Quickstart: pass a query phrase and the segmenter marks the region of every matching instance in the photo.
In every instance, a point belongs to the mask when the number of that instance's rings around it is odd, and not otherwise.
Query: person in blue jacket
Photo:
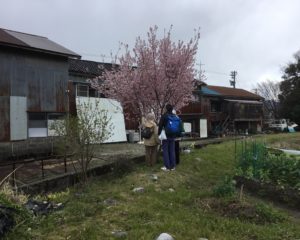
[[[163,129],[165,130],[167,139],[163,140],[162,141],[163,159],[164,163],[164,167],[160,168],[165,171],[174,170],[175,170],[176,163],[175,152],[175,138],[179,136],[178,135],[180,131],[179,129],[181,125],[181,121],[179,117],[172,113],[173,107],[172,105],[168,104],[166,106],[166,111],[162,116],[159,122],[158,136],[159,135],[160,135]],[[178,131],[171,131],[170,128],[170,122],[172,125],[172,121],[174,126],[178,127]]]

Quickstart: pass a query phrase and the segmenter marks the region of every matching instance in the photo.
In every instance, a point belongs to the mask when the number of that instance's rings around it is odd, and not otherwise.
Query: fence
[[[72,161],[65,157],[51,155],[53,156],[46,156],[38,158],[33,158],[21,160],[16,160],[4,161],[0,163],[0,179],[4,179],[6,176],[11,175],[10,180],[11,178],[11,183],[15,186],[21,185],[43,179],[51,177],[60,174],[66,173],[74,168],[70,165],[72,165]]]
[[[0,180],[11,174],[11,179],[13,186],[23,184],[27,182],[46,178],[54,175],[68,172],[68,165],[72,164],[71,160],[67,160],[67,157],[61,156],[55,154],[55,142],[54,138],[34,138],[29,140],[23,141],[4,143],[0,143]]]

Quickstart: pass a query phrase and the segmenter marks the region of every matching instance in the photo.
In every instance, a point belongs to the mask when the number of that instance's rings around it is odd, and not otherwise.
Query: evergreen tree
[[[300,124],[300,52],[298,52],[298,53],[294,55],[295,61],[287,65],[284,70],[284,75],[282,76],[283,80],[280,85],[281,94],[279,96],[280,101],[281,105],[281,115],[285,118],[287,118],[299,124]]]

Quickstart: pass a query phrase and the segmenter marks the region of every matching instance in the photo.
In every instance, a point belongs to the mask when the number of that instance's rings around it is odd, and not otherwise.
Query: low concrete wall
[[[79,182],[80,177],[80,173],[71,172],[73,173],[68,173],[56,176],[51,178],[45,179],[32,183],[21,186],[18,187],[18,190],[28,194],[37,194],[55,191],[60,191],[75,184]],[[144,161],[144,156],[140,156],[129,159],[121,159],[117,161],[107,164],[99,166],[96,166],[89,170],[88,175],[91,176],[98,176],[113,172],[119,173],[131,171],[135,165],[135,164],[140,163]]]
[[[54,138],[30,138],[30,139],[22,141],[8,142],[1,142],[0,145],[0,161],[13,160],[22,159],[32,157],[49,155],[53,154],[55,141]]]

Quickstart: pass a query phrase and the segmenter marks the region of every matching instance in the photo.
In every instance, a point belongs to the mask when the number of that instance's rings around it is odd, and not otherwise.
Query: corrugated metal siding
[[[0,96],[0,141],[9,141],[10,139],[10,114],[9,116],[10,109],[9,111],[10,103],[10,97],[8,96]]]
[[[9,122],[9,96],[18,96],[27,97],[27,111],[32,112],[65,112],[66,110],[67,100],[65,91],[67,90],[68,74],[68,60],[64,57],[56,57],[43,54],[34,54],[29,52],[18,50],[18,51],[0,47],[0,96],[5,97],[1,100],[0,121],[0,141],[8,141],[10,133]]]
[[[16,67],[12,67],[11,73],[12,71],[11,86],[11,95],[14,96],[23,96],[23,97],[27,96],[27,78],[25,77],[26,75],[26,68],[24,64],[24,62],[19,61],[18,63],[12,64]]]
[[[55,73],[50,72],[46,69],[42,69],[39,71],[39,75],[40,91],[39,90],[40,98],[40,107],[41,111],[50,111],[54,109],[56,104],[56,100],[55,93],[58,90],[55,86],[55,78],[54,80]],[[48,97],[51,96],[51,98]]]
[[[60,59],[62,58],[55,59],[51,59],[40,58],[36,59],[26,59],[27,68],[26,71],[26,75],[28,94],[28,111],[35,112],[41,111],[42,112],[66,112],[66,102],[65,91],[67,90],[68,74],[68,64],[66,59]]]
[[[0,50],[0,141],[9,141],[10,137],[10,118],[9,111],[10,101],[9,97],[10,89],[10,82],[11,76],[10,65],[5,59]]]
[[[56,73],[55,76],[55,81],[56,87],[55,85],[56,93],[55,91],[56,97],[56,111],[59,112],[64,112],[68,110],[67,101],[68,80],[68,74],[65,76],[60,73]]]
[[[1,50],[0,52],[0,96],[9,96],[10,90],[11,69],[11,65],[6,59],[6,55],[1,53]]]
[[[28,67],[26,70],[26,79],[28,79],[27,87],[28,91],[28,103],[27,101],[28,106],[27,106],[29,111],[41,111],[40,102],[40,83],[38,73],[33,67]]]
[[[0,96],[28,96],[28,111],[37,112],[37,111],[54,112],[64,112],[66,108],[66,100],[65,91],[67,90],[68,74],[68,63],[66,58],[48,58],[43,55],[28,55],[26,57],[16,53],[12,53],[5,51],[1,51],[0,47]]]
[[[75,116],[77,115],[76,102],[76,94],[75,90],[76,91],[74,83],[70,80],[68,83],[68,97],[69,111],[71,115]]]

